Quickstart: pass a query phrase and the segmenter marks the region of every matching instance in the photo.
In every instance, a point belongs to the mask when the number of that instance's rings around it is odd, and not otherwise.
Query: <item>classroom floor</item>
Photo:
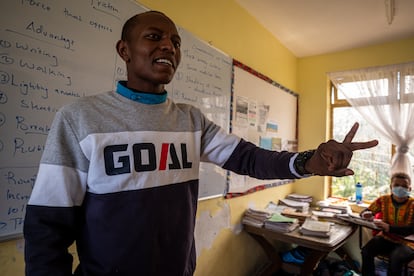
[[[313,276],[346,276],[353,276],[360,275],[351,269],[348,264],[344,261],[333,260],[329,259],[326,259],[321,261],[316,270],[314,271]],[[271,275],[274,276],[296,276],[297,274],[287,272],[283,270],[281,270]]]

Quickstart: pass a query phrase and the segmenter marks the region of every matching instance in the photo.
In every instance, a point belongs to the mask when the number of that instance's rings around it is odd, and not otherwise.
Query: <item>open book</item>
[[[337,214],[336,217],[344,221],[359,225],[372,229],[376,230],[380,230],[380,228],[376,226],[374,222],[362,219],[362,218],[348,214]]]

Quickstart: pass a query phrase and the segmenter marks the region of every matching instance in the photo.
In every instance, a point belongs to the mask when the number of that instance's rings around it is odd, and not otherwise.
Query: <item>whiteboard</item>
[[[245,65],[235,60],[234,61],[234,73],[233,90],[232,132],[237,135],[263,148],[279,151],[282,150],[297,151],[297,110],[298,98],[297,94]],[[226,197],[231,197],[237,195],[241,195],[268,187],[276,186],[291,182],[293,180],[260,180],[245,176],[230,173],[228,188]]]
[[[39,161],[43,152],[45,140],[56,111],[63,105],[86,95],[91,95],[114,89],[117,80],[127,78],[124,63],[117,55],[115,45],[120,36],[123,23],[131,16],[147,10],[135,2],[127,0],[109,1],[65,1],[61,0],[37,1],[24,1],[2,0],[0,4],[0,178],[0,239],[5,239],[21,235],[26,205],[36,178]],[[170,96],[179,102],[186,102],[198,106],[211,119],[227,130],[229,125],[232,63],[231,58],[198,39],[183,29],[179,28],[182,39],[182,62],[174,80],[167,87]],[[226,171],[211,165],[202,164],[200,178],[200,198],[223,195],[226,184]]]

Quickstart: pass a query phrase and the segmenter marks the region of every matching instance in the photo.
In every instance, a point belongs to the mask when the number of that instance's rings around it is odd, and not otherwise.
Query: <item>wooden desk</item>
[[[294,244],[308,248],[310,251],[307,255],[304,262],[300,267],[300,275],[311,275],[321,259],[325,257],[329,253],[335,251],[340,248],[355,231],[357,227],[353,225],[343,225],[335,224],[332,232],[329,238],[324,238],[305,236],[300,233],[298,229],[288,233],[283,233],[277,232],[264,228],[255,227],[250,225],[244,225],[244,230],[252,236],[261,246],[267,255],[269,262],[265,269],[261,272],[260,276],[266,276],[271,275],[281,269],[284,265],[278,253],[269,241],[274,240]]]

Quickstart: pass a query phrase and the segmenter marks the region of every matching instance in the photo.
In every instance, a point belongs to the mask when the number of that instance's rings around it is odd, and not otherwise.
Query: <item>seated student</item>
[[[411,185],[411,179],[409,175],[405,173],[394,173],[391,177],[391,181],[390,188],[392,193],[378,198],[366,209],[360,213],[361,217],[368,220],[373,220],[377,227],[381,229],[379,233],[370,240],[362,249],[362,275],[375,275],[374,257],[380,255],[387,255],[389,259],[388,275],[401,275],[402,270],[406,262],[414,258],[414,243],[404,239],[403,237],[414,233],[414,198],[410,197]],[[374,215],[382,212],[382,219],[374,219]]]

